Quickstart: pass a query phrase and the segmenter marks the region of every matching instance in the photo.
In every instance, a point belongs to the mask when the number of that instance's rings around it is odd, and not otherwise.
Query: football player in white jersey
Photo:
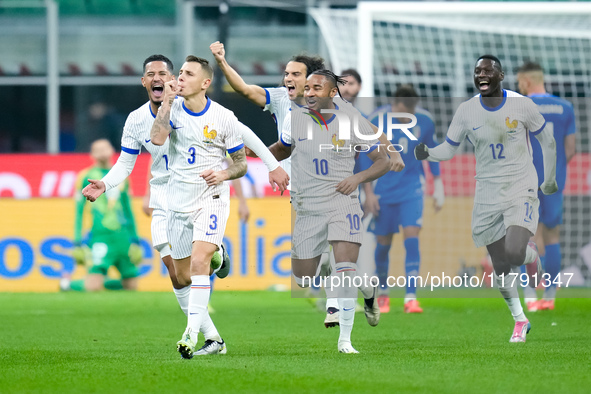
[[[168,270],[174,291],[182,311],[187,315],[191,281],[189,276],[177,278],[168,242],[166,217],[167,203],[167,185],[169,177],[169,162],[168,141],[162,146],[153,145],[150,140],[150,132],[159,107],[163,99],[164,83],[173,79],[173,66],[171,61],[163,55],[153,55],[144,60],[144,75],[141,82],[148,92],[149,101],[129,115],[124,128],[122,139],[122,153],[110,172],[101,180],[90,180],[90,184],[82,192],[92,202],[106,191],[119,185],[133,170],[138,155],[142,146],[152,155],[149,201],[149,206],[152,210],[151,232],[153,247],[158,250],[164,263]],[[265,163],[271,172],[270,177],[273,186],[285,189],[288,178],[273,156],[269,154]],[[229,255],[224,251],[213,255],[211,272],[222,278],[228,275],[230,266]],[[265,159],[264,153],[267,149],[257,136],[248,127],[242,128],[244,140]]]
[[[148,93],[149,101],[136,110],[129,114],[124,127],[122,139],[122,152],[116,163],[106,176],[99,180],[89,180],[90,184],[83,189],[82,193],[89,201],[94,201],[103,193],[116,187],[121,183],[131,174],[142,146],[152,155],[150,187],[150,199],[149,206],[152,210],[151,233],[153,247],[159,252],[162,260],[168,270],[174,291],[182,311],[187,314],[190,283],[178,280],[174,267],[166,232],[167,186],[169,177],[168,164],[169,160],[168,141],[162,146],[157,146],[151,143],[149,134],[163,97],[164,83],[173,79],[173,65],[169,58],[162,55],[153,55],[145,59],[143,66],[144,72],[142,83]],[[225,253],[218,253],[213,258],[217,274],[221,277],[225,277],[229,272],[229,256]],[[220,264],[225,257],[224,267]]]
[[[377,287],[367,284],[360,286],[352,279],[356,277],[356,264],[361,240],[360,221],[363,214],[358,197],[358,185],[378,178],[391,168],[384,146],[380,145],[370,124],[359,115],[359,130],[366,138],[361,138],[351,130],[351,140],[340,140],[339,122],[334,115],[324,123],[323,127],[312,135],[307,134],[309,116],[316,115],[323,109],[343,110],[332,100],[338,93],[337,82],[341,82],[340,78],[327,70],[317,70],[308,77],[305,87],[305,97],[308,107],[294,110],[286,120],[280,140],[269,148],[280,160],[291,155],[293,182],[297,193],[292,199],[296,217],[292,239],[292,273],[297,284],[302,287],[310,286],[309,278],[320,277],[320,258],[327,245],[332,245],[336,263],[335,277],[340,279],[338,295],[340,333],[337,350],[343,353],[358,353],[351,345],[351,338],[358,287],[364,293],[366,316],[370,325],[375,326],[379,321],[379,309],[375,298]],[[366,170],[353,175],[356,149],[364,146],[374,163]]]
[[[503,89],[501,85],[504,75],[499,59],[491,55],[484,55],[477,60],[474,70],[474,83],[480,94],[461,104],[453,117],[445,142],[434,148],[428,148],[423,144],[416,145],[415,155],[418,160],[440,161],[451,159],[464,139],[468,139],[475,147],[476,165],[476,187],[472,220],[472,233],[476,246],[486,246],[491,257],[499,288],[516,322],[510,342],[524,342],[531,326],[523,311],[517,290],[522,278],[533,288],[541,281],[541,267],[536,245],[528,240],[536,231],[538,220],[538,178],[533,162],[530,136],[536,136],[542,148],[545,178],[539,189],[546,195],[557,192],[556,171],[556,154],[555,141],[551,131],[545,128],[545,120],[532,100],[515,92]],[[521,265],[526,267],[527,277],[515,279]]]
[[[188,56],[179,73],[179,80],[167,82],[165,86],[165,96],[151,131],[152,142],[157,145],[164,145],[170,133],[170,165],[171,175],[168,186],[168,233],[177,276],[191,279],[187,327],[176,347],[183,358],[192,358],[194,353],[198,355],[226,353],[226,346],[210,318],[207,309],[210,293],[209,272],[211,258],[221,245],[229,212],[229,188],[223,181],[239,178],[246,173],[246,160],[242,136],[244,125],[237,120],[233,113],[210,99],[205,93],[213,78],[213,71],[207,60],[193,56]],[[203,333],[205,340],[203,347],[195,352],[199,332]],[[222,166],[227,150],[233,162],[224,170]],[[177,93],[184,99],[174,100]]]
[[[304,55],[293,56],[285,68],[282,87],[268,88],[263,88],[257,85],[249,85],[242,78],[228,63],[225,58],[224,44],[218,41],[210,44],[210,49],[218,65],[232,88],[255,104],[272,114],[277,126],[278,137],[281,137],[283,125],[290,112],[293,102],[298,106],[304,105],[304,87],[308,76],[313,72],[324,68],[324,60],[319,57]],[[326,327],[332,327],[338,323],[338,308],[335,302],[335,294],[331,294],[330,289],[327,293],[327,301],[326,305],[327,313],[324,323]],[[391,170],[400,171],[404,168],[404,164],[398,152],[389,152],[391,161]],[[328,251],[323,254],[322,261],[323,271],[331,272],[330,261]],[[291,158],[281,160],[281,165],[291,175]],[[336,96],[335,100],[341,103],[343,107],[350,104]],[[389,144],[385,135],[380,136],[380,143]],[[293,196],[295,190],[290,189]]]

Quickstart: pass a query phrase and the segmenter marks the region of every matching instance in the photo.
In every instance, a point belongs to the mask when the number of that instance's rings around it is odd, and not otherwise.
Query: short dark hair
[[[351,76],[360,84],[362,83],[362,80],[360,74],[355,69],[351,68],[344,70],[341,73],[342,77]]]
[[[202,68],[206,73],[209,77],[211,80],[213,77],[213,70],[209,63],[209,61],[203,58],[198,57],[193,55],[188,55],[185,60],[185,62],[195,62],[200,64]]]
[[[325,68],[324,63],[324,59],[319,56],[311,56],[303,54],[299,54],[292,57],[290,61],[302,63],[306,66],[306,77],[307,77],[314,72],[318,70],[321,70]]]
[[[165,56],[160,54],[154,54],[145,59],[143,65],[143,69],[145,73],[146,66],[147,64],[155,61],[159,61],[164,62],[167,66],[168,70],[172,73],[174,69],[174,68],[173,64],[171,60]]]
[[[417,105],[419,100],[419,96],[414,88],[411,84],[403,84],[398,87],[394,94],[394,103],[401,103],[410,110],[414,110]]]
[[[503,71],[501,62],[500,61],[496,56],[488,54],[487,54],[480,56],[477,60],[477,62],[483,59],[488,59],[494,61],[494,66],[498,68],[498,70],[502,72]]]
[[[525,61],[523,65],[518,68],[517,73],[521,73],[537,71],[542,72],[544,71],[542,67],[539,63],[531,61]]]

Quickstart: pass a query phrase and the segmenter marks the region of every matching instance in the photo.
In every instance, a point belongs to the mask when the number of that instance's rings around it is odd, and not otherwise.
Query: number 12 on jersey
[[[499,159],[504,159],[506,158],[503,154],[504,147],[503,144],[499,143],[497,144],[491,144],[489,145],[492,150],[492,155],[494,160]],[[497,152],[495,155],[495,153],[497,150]],[[495,151],[495,147],[496,149],[496,151]]]

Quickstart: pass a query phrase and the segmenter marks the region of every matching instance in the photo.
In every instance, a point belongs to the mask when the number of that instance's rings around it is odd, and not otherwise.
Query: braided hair
[[[339,96],[342,97],[338,85],[342,83],[342,85],[347,83],[347,80],[331,71],[332,70],[324,69],[320,69],[322,70],[317,70],[312,72],[310,75],[319,75],[324,76],[333,86],[331,87],[336,87]]]

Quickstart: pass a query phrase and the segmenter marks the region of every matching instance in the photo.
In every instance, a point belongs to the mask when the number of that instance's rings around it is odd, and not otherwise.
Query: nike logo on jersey
[[[481,126],[473,128],[473,131],[475,131],[484,126]]]
[[[151,140],[152,139],[147,139],[146,138],[145,143],[149,143]]]
[[[172,128],[175,130],[182,128],[183,128],[183,126],[175,127],[173,126]]]
[[[305,141],[309,138],[303,138],[303,139],[298,137],[298,141],[302,142],[300,141]]]
[[[358,232],[354,232],[356,233],[350,232],[350,235],[356,235],[360,233]]]
[[[348,308],[343,308],[344,311],[350,311],[354,310],[354,308],[350,308],[346,309]]]
[[[198,313],[190,313],[190,315],[196,315],[200,313]]]
[[[210,233],[206,232],[206,235],[210,236],[211,235],[215,235],[218,233]]]

